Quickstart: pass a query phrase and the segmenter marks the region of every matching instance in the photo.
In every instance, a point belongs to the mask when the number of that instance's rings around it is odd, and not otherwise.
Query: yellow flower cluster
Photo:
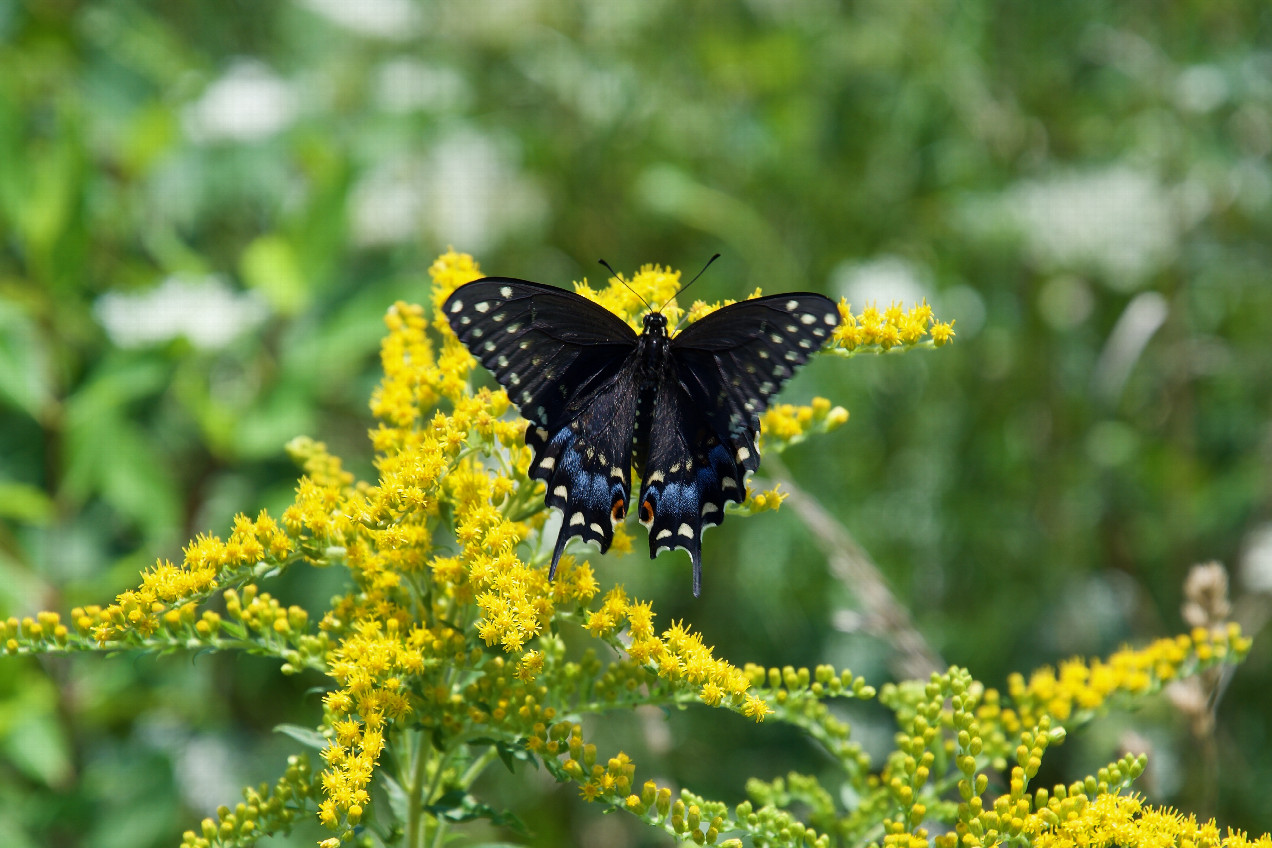
[[[832,334],[832,348],[849,353],[864,350],[887,351],[897,348],[909,348],[918,345],[927,337],[933,346],[941,346],[952,340],[955,334],[952,323],[936,322],[930,306],[925,301],[909,310],[896,303],[881,311],[876,306],[869,306],[855,316],[846,301],[839,304],[841,323]]]
[[[475,605],[481,616],[475,631],[484,642],[516,654],[548,625],[558,604],[588,600],[597,589],[587,566],[564,568],[554,583],[518,555],[518,546],[540,526],[542,517],[517,522],[509,518],[534,500],[525,472],[529,457],[521,441],[525,422],[505,417],[509,404],[504,391],[469,391],[468,376],[475,362],[439,316],[431,328],[421,308],[398,302],[385,317],[389,332],[381,350],[385,376],[371,403],[379,425],[372,433],[379,481],[350,487],[345,479],[333,475],[307,477],[285,522],[315,550],[341,553],[359,588],[333,607],[321,626],[341,638],[329,656],[330,674],[339,687],[326,697],[328,720],[336,731],[325,756],[329,768],[321,775],[326,797],[319,816],[329,826],[356,822],[368,800],[367,787],[385,743],[385,733],[412,709],[407,693],[423,685],[442,728],[457,728],[463,724],[446,679],[481,656],[468,651],[461,626]],[[432,266],[435,308],[458,286],[482,275],[470,258],[449,252]],[[533,679],[533,659],[519,673],[523,681]],[[443,555],[453,541],[459,555]],[[429,330],[441,339],[439,351]]]
[[[809,434],[830,432],[847,422],[849,415],[847,410],[839,406],[833,406],[828,399],[819,396],[813,398],[810,404],[801,406],[782,403],[771,406],[761,416],[762,447],[775,448],[779,450],[803,440]]]
[[[1249,651],[1251,641],[1241,635],[1239,625],[1231,624],[1219,629],[1195,628],[1191,633],[1158,640],[1140,649],[1125,648],[1114,653],[1106,660],[1076,658],[1061,664],[1057,670],[1047,666],[1032,673],[1028,680],[1017,674],[1008,679],[1007,692],[1015,708],[999,708],[999,694],[993,690],[987,691],[981,719],[1001,724],[1004,733],[1010,736],[1037,723],[1044,714],[1060,722],[1086,717],[1116,696],[1145,694],[1184,674],[1226,659],[1239,659]]]
[[[673,623],[661,636],[655,635],[652,606],[647,602],[632,602],[620,586],[606,594],[599,608],[590,613],[587,622],[588,629],[596,638],[615,634],[625,622],[630,642],[626,644],[626,652],[638,664],[653,669],[660,679],[697,688],[697,699],[709,706],[725,705],[758,722],[773,711],[763,699],[750,692],[750,680],[745,672],[726,661],[714,657],[712,649],[703,643],[700,635],[692,632],[682,623]]]
[[[204,600],[216,589],[228,582],[245,579],[261,567],[284,563],[294,551],[293,539],[263,510],[255,521],[243,514],[236,516],[230,538],[225,541],[210,535],[200,535],[186,547],[181,566],[163,559],[143,573],[140,587],[120,594],[112,604],[104,609],[92,607],[76,611],[75,624],[82,631],[91,630],[99,645],[126,644],[144,641],[165,625],[164,616],[175,608]]]
[[[303,807],[313,802],[319,794],[319,787],[312,774],[308,757],[304,755],[294,755],[288,758],[288,766],[284,774],[272,787],[263,783],[258,787],[248,787],[243,791],[244,801],[232,808],[222,805],[217,808],[217,818],[203,818],[199,833],[189,829],[183,835],[180,848],[205,848],[233,844],[253,844],[264,834],[292,828]]]
[[[1253,840],[1244,832],[1230,830],[1222,834],[1213,819],[1200,824],[1193,815],[1184,816],[1168,808],[1155,808],[1145,804],[1136,795],[1108,795],[1100,796],[1061,817],[1036,814],[1030,817],[1024,829],[1034,848],[1155,848],[1161,846],[1188,846],[1192,848],[1272,848],[1272,836],[1265,834]]]
[[[667,304],[661,311],[668,317],[669,326],[675,326],[685,313],[675,303],[674,298],[680,287],[680,273],[654,265],[646,264],[629,280],[622,282],[612,279],[604,289],[596,290],[585,282],[574,286],[576,293],[590,299],[626,320],[633,329],[639,331],[642,326],[643,315],[651,307],[655,309]]]

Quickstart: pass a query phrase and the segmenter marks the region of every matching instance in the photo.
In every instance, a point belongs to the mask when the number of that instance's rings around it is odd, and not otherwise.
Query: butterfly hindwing
[[[457,336],[502,385],[523,416],[535,424],[555,431],[567,423],[566,417],[578,410],[569,405],[587,396],[591,389],[612,377],[636,345],[637,334],[613,313],[577,294],[543,284],[509,278],[489,277],[459,287],[445,302],[442,309]]]
[[[702,407],[694,403],[678,380],[667,379],[660,382],[653,407],[646,461],[642,477],[639,518],[648,530],[651,559],[664,549],[683,548],[689,552],[693,567],[693,594],[699,596],[701,579],[701,540],[704,527],[722,523],[726,501],[741,502],[745,496],[744,481],[746,470],[736,456],[736,450],[717,433]]]
[[[527,431],[527,442],[534,452],[529,476],[546,481],[546,505],[562,510],[562,524],[554,550],[549,573],[552,578],[567,541],[576,536],[596,542],[604,554],[612,542],[614,526],[625,518],[631,485],[632,434],[635,424],[637,397],[633,372],[636,366],[636,358],[630,357],[613,378],[578,401],[579,409],[569,422],[555,431],[533,426]]]

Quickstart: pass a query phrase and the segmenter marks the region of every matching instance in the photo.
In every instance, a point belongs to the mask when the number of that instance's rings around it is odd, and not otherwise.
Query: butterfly
[[[785,382],[823,345],[839,322],[837,304],[821,294],[799,292],[761,297],[724,306],[671,335],[666,316],[651,308],[639,334],[617,315],[578,294],[544,284],[506,277],[487,277],[459,286],[443,304],[443,312],[456,335],[493,375],[530,424],[524,437],[533,454],[529,475],[546,483],[545,503],[564,514],[548,574],[551,580],[568,541],[577,536],[608,551],[615,528],[628,514],[633,462],[640,473],[638,519],[648,530],[651,560],[663,549],[685,548],[693,561],[693,596],[701,594],[701,532],[723,521],[726,503],[745,500],[745,475],[759,467],[758,418]]]

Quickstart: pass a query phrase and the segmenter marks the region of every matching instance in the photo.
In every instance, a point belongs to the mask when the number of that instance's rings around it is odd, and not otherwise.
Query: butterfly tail
[[[700,597],[701,579],[701,565],[700,546],[696,546],[690,550],[692,559],[693,571],[692,586],[694,598]]]
[[[553,580],[557,567],[568,541],[571,537],[564,522],[555,545],[548,576],[549,581]]]

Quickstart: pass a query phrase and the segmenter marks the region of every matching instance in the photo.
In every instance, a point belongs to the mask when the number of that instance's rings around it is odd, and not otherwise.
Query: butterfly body
[[[529,475],[546,483],[545,502],[564,515],[549,574],[553,574],[568,540],[577,536],[608,550],[615,526],[629,514],[633,460],[642,477],[636,515],[649,532],[651,558],[664,548],[685,548],[692,558],[694,596],[700,593],[701,531],[723,521],[725,504],[745,500],[745,475],[759,466],[756,442],[760,415],[773,394],[824,341],[838,322],[837,306],[823,295],[804,293],[768,296],[723,307],[672,336],[663,313],[648,312],[639,335],[616,315],[576,293],[514,278],[489,277],[458,287],[442,307],[459,338],[495,376],[530,423],[525,439],[534,452]]]

